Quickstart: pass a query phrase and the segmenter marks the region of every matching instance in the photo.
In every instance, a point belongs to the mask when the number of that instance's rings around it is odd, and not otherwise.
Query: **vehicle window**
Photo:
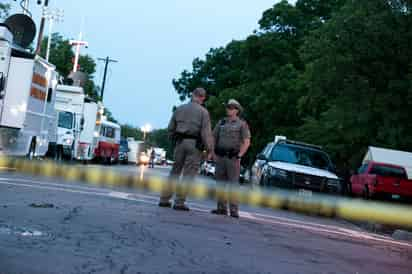
[[[73,127],[73,117],[74,119],[73,113],[67,112],[59,112],[58,119],[58,127],[69,129],[72,129]]]
[[[367,164],[363,164],[358,170],[358,174],[365,174],[367,171],[369,165]]]
[[[290,163],[312,167],[332,171],[332,165],[330,161],[328,156],[324,152],[320,151],[293,146],[281,144],[282,145],[276,145],[272,151],[270,156],[270,160],[274,161],[278,161]]]
[[[105,133],[105,137],[112,138],[114,138],[115,134],[115,132],[114,128],[108,127],[106,127]]]
[[[375,175],[389,177],[402,178],[402,179],[406,178],[406,174],[404,170],[402,168],[394,167],[379,165],[374,165],[372,168],[370,173]]]
[[[273,144],[271,143],[269,144],[268,144],[263,153],[264,154],[266,158],[270,158],[270,155],[273,148]]]

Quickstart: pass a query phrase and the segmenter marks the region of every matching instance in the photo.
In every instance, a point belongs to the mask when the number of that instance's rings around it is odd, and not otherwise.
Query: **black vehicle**
[[[329,192],[342,193],[343,189],[343,183],[335,173],[335,168],[327,153],[324,152],[321,147],[303,143],[281,139],[267,145],[263,151],[258,156],[252,170],[251,178],[253,183],[262,186],[272,186],[284,188],[301,189],[312,191]]]
[[[127,139],[122,138],[120,142],[119,153],[119,163],[122,164],[128,164],[128,152],[130,151],[128,146],[128,142]]]

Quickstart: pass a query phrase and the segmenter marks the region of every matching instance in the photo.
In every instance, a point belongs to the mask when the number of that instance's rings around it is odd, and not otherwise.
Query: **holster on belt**
[[[175,145],[181,143],[183,140],[188,139],[195,140],[196,142],[196,144],[195,145],[198,150],[203,151],[205,148],[205,146],[202,141],[200,136],[198,136],[182,133],[176,133],[174,136],[174,141]]]

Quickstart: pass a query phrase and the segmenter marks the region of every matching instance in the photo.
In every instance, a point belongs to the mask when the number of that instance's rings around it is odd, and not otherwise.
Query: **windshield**
[[[397,167],[386,166],[382,165],[374,165],[370,173],[373,174],[380,176],[391,177],[397,178],[406,179],[407,176],[405,171],[401,168]]]
[[[72,129],[73,127],[73,113],[67,112],[61,112],[59,113],[58,122],[58,127],[69,129]]]
[[[287,145],[278,145],[272,150],[270,160],[273,161],[278,161],[307,166],[320,169],[332,171],[332,166],[328,157],[324,152],[319,151],[295,146]]]
[[[128,142],[124,140],[121,140],[120,145],[119,151],[120,150],[122,152],[128,152]]]

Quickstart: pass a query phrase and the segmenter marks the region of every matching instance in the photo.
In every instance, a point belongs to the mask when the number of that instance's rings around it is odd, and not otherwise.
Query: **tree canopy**
[[[64,38],[61,34],[57,33],[53,33],[51,37],[51,47],[49,61],[55,65],[58,72],[65,78],[68,76],[73,69],[73,65],[74,53],[68,39]],[[96,100],[100,99],[99,98],[99,88],[95,85],[94,81],[94,75],[96,71],[96,62],[91,56],[87,55],[80,55],[79,61],[80,71],[81,71],[87,74],[88,78],[84,86],[85,92],[88,96]],[[45,58],[46,55],[48,37],[45,37],[42,42],[42,45],[40,55]]]
[[[0,3],[0,19],[5,19],[8,15],[11,7],[10,4],[6,4]]]
[[[211,95],[207,104],[214,122],[224,115],[223,102],[232,97],[238,99],[245,108],[244,118],[249,122],[253,137],[253,145],[249,156],[253,157],[269,141],[276,135],[285,135],[290,138],[322,145],[329,151],[340,169],[355,168],[370,144],[412,151],[412,124],[410,120],[412,113],[412,53],[410,45],[412,30],[411,0],[377,0],[373,1],[363,0],[298,0],[294,6],[283,0],[265,11],[259,21],[259,29],[242,41],[233,41],[224,47],[212,49],[202,58],[195,58],[191,69],[183,71],[173,84],[180,99],[185,100],[196,86],[204,86]]]

